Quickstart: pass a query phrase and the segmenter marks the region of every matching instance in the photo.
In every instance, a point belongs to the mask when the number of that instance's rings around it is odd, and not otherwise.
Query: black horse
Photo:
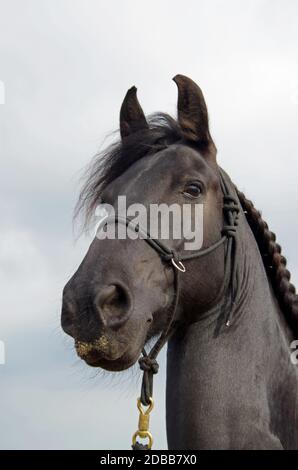
[[[167,434],[169,449],[298,449],[298,375],[296,366],[291,362],[291,344],[298,330],[298,301],[281,249],[259,213],[217,164],[216,148],[209,131],[207,108],[200,88],[189,78],[178,74],[174,79],[178,87],[178,121],[165,114],[158,114],[147,120],[137,99],[135,86],[129,90],[122,105],[120,116],[121,140],[96,159],[80,197],[77,210],[86,209],[88,219],[101,201],[115,206],[118,195],[126,195],[127,204],[141,203],[147,207],[154,203],[204,205],[204,235],[202,249],[191,254],[186,251],[182,240],[170,239],[165,243],[156,244],[149,238],[149,243],[141,239],[94,239],[82,263],[65,287],[63,295],[62,324],[63,330],[74,338],[77,352],[88,365],[114,371],[120,371],[130,367],[138,360],[146,342],[161,334],[162,338],[147,362],[140,362],[149,378],[157,371],[156,354],[168,339],[167,368]]]

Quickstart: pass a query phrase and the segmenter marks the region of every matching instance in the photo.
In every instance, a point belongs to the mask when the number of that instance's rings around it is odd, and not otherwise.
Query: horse
[[[298,449],[298,369],[291,359],[291,345],[298,332],[298,299],[276,237],[253,204],[235,185],[218,163],[216,146],[210,133],[207,107],[200,87],[188,77],[178,74],[173,79],[178,89],[177,119],[162,112],[146,117],[137,98],[137,88],[128,89],[120,110],[120,139],[95,158],[79,197],[76,212],[84,211],[87,223],[98,205],[104,203],[114,207],[119,195],[124,195],[129,205],[140,203],[147,208],[153,204],[203,206],[204,221],[202,248],[193,252],[186,251],[184,240],[171,237],[165,242],[152,237],[102,239],[95,237],[79,268],[64,287],[61,321],[63,330],[74,339],[76,352],[89,366],[102,368],[109,371],[123,371],[139,361],[144,372],[141,401],[145,405],[151,403],[153,374],[158,370],[156,355],[167,342],[166,417],[168,447],[172,450],[215,449]],[[116,218],[115,225],[129,225],[130,219]],[[156,338],[156,342],[148,355],[145,348]]]

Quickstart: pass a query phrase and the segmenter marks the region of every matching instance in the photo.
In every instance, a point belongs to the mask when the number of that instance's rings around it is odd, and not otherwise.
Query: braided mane
[[[276,235],[270,231],[267,224],[263,219],[260,212],[256,209],[251,201],[247,199],[243,193],[236,188],[236,191],[250,227],[254,235],[263,259],[264,265],[281,309],[285,316],[285,318],[293,332],[298,334],[298,297],[294,286],[290,281],[291,275],[289,271],[286,267],[287,261],[281,252],[281,247],[276,241]]]

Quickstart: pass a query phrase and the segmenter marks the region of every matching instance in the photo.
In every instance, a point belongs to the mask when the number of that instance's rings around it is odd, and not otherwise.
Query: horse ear
[[[207,108],[203,94],[199,86],[188,77],[181,75],[176,75],[173,79],[178,88],[178,121],[186,139],[195,142],[203,147],[208,147],[213,142],[209,132],[208,113]]]
[[[139,130],[146,129],[149,127],[142,109],[137,98],[137,88],[134,86],[128,90],[126,95],[123,101],[120,112],[120,133],[122,139]]]

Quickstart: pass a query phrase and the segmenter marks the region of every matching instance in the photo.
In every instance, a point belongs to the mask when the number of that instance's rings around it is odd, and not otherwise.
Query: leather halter
[[[131,220],[127,217],[122,217],[118,215],[110,216],[103,220],[101,227],[105,226],[108,222],[121,223],[141,234],[143,239],[158,254],[162,261],[171,263],[174,273],[174,293],[172,306],[167,325],[148,354],[144,348],[142,351],[143,356],[139,360],[140,367],[143,371],[143,376],[141,392],[141,402],[144,406],[148,406],[151,402],[153,391],[153,375],[157,373],[159,368],[156,358],[160,351],[174,331],[177,310],[179,302],[180,286],[179,282],[180,272],[186,272],[183,262],[203,257],[211,253],[227,241],[225,255],[224,298],[222,310],[224,316],[225,324],[229,327],[229,320],[235,304],[235,293],[233,287],[235,279],[235,256],[233,256],[233,250],[236,243],[235,237],[238,223],[239,207],[238,200],[230,194],[222,170],[219,170],[221,187],[223,194],[223,208],[225,223],[221,231],[222,237],[216,242],[207,248],[182,256],[159,240],[151,237],[150,233],[144,230],[137,224],[133,224]]]

